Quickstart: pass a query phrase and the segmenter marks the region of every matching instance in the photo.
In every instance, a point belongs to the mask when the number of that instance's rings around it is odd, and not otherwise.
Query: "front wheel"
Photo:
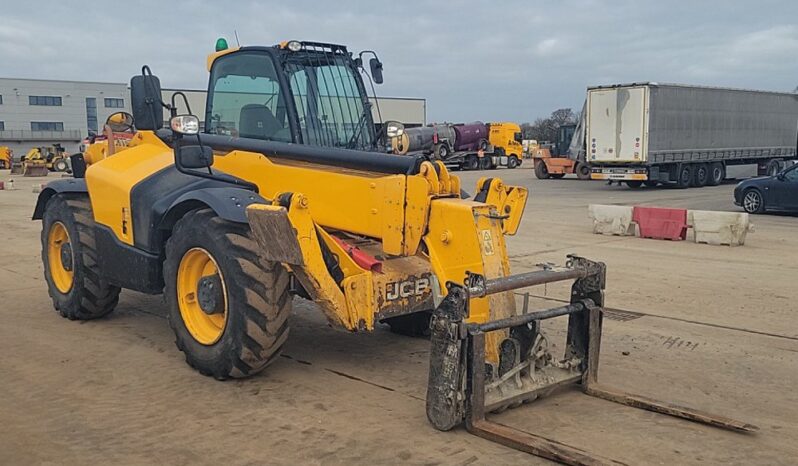
[[[93,215],[88,197],[84,196],[57,194],[48,201],[43,216],[41,239],[42,245],[42,258],[48,291],[55,308],[62,316],[71,320],[88,320],[102,317],[111,312],[117,304],[120,288],[110,284],[104,279],[99,267],[96,245]]]
[[[520,160],[515,156],[510,156],[508,159],[508,168],[512,169],[517,168],[520,164]]]
[[[534,167],[535,174],[538,179],[547,179],[550,177],[547,166],[542,160],[537,160],[539,161],[535,161],[535,169]]]
[[[640,188],[643,184],[643,180],[628,180],[630,181],[626,181],[626,183],[629,188],[636,189]]]
[[[168,318],[176,337],[176,345],[185,355],[187,363],[203,374],[220,380],[249,376],[262,370],[277,357],[288,335],[288,317],[291,311],[292,298],[289,292],[289,276],[281,264],[264,261],[258,254],[258,245],[250,236],[248,226],[222,220],[210,209],[191,211],[178,221],[166,246],[166,255],[164,263],[165,297],[169,307]]]
[[[68,168],[68,165],[65,159],[58,159],[53,165],[54,170],[57,172],[66,172]]]
[[[753,214],[757,214],[765,212],[765,206],[763,198],[761,192],[756,189],[751,189],[744,193],[742,202],[744,210],[749,213]]]

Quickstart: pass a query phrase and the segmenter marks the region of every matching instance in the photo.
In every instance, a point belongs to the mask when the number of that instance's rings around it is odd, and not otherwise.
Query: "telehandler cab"
[[[112,146],[75,170],[76,178],[50,182],[40,195],[32,218],[42,220],[42,256],[49,293],[58,312],[68,319],[94,319],[113,311],[122,288],[166,296],[169,322],[188,364],[204,374],[219,379],[253,375],[274,361],[286,339],[293,294],[314,300],[331,323],[351,331],[371,331],[379,321],[400,322],[397,326],[431,330],[431,353],[427,400],[427,417],[435,427],[444,431],[464,422],[472,433],[548,458],[573,464],[596,464],[584,451],[487,421],[484,413],[527,402],[562,385],[581,384],[587,393],[630,405],[735,429],[750,430],[749,425],[600,388],[596,383],[605,278],[604,264],[571,255],[565,266],[512,275],[504,237],[517,232],[527,198],[527,189],[506,185],[496,177],[479,180],[472,200],[461,189],[459,178],[422,156],[400,157],[384,154],[385,141],[404,129],[400,123],[388,122],[376,130],[362,77],[364,52],[356,57],[340,45],[292,41],[269,47],[228,47],[220,41],[207,61],[210,77],[204,126],[187,108],[179,115],[174,95],[170,104],[162,102],[159,80],[145,66],[131,81],[132,115],[117,115],[114,120],[135,124],[135,132],[123,146]],[[517,310],[513,289],[572,279],[571,304],[541,311]],[[568,332],[564,355],[553,355],[539,327],[540,320],[568,315]],[[374,54],[369,61],[370,79],[382,82],[382,65]],[[163,108],[170,110],[170,128],[164,129]]]

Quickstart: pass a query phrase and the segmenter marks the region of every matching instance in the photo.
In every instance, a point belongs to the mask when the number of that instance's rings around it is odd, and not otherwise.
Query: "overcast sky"
[[[798,84],[798,0],[766,1],[588,1],[474,1],[462,2],[402,0],[393,2],[325,1],[215,1],[48,2],[3,0],[0,28],[0,77],[18,77],[125,82],[145,64],[150,65],[165,87],[206,88],[205,58],[220,35],[235,43],[233,31],[237,29],[242,45],[271,45],[287,38],[342,43],[352,50],[373,49],[378,52],[385,68],[385,84],[377,88],[378,95],[427,98],[428,121],[531,121],[561,107],[581,108],[586,86],[639,81],[674,82],[785,91],[793,91]]]

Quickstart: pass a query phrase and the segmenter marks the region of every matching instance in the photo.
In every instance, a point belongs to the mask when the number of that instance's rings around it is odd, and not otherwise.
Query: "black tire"
[[[442,161],[449,157],[449,151],[448,146],[445,145],[447,144],[440,144],[435,147],[434,152],[435,155],[437,159]]]
[[[551,174],[549,175],[551,179],[560,179],[564,178],[565,174],[563,173],[560,173],[556,174]]]
[[[628,187],[633,189],[637,189],[641,187],[643,185],[643,181],[641,180],[630,180],[625,182]]]
[[[477,146],[477,150],[481,150],[483,151],[487,150],[489,144],[487,140],[483,139],[482,139],[478,142]]]
[[[743,193],[743,197],[742,204],[745,211],[751,214],[759,214],[765,212],[765,203],[761,192],[755,188],[751,188]]]
[[[709,175],[707,185],[712,186],[716,186],[720,185],[725,178],[725,166],[720,162],[714,162],[709,165]]]
[[[289,275],[282,265],[262,260],[258,254],[258,244],[251,238],[248,226],[221,220],[210,208],[190,212],[177,222],[167,243],[164,265],[165,296],[168,306],[168,319],[176,337],[176,345],[185,355],[187,363],[204,375],[211,376],[219,380],[244,377],[258,373],[277,358],[289,332],[288,317],[291,312],[292,298],[289,289]],[[226,307],[226,320],[217,341],[206,344],[200,343],[188,329],[182,316],[177,294],[178,268],[188,252],[198,248],[204,250],[214,261],[220,272]]]
[[[693,170],[693,177],[691,185],[694,187],[702,187],[706,186],[710,177],[709,164],[701,163],[694,165]]]
[[[402,335],[414,337],[430,337],[430,323],[432,315],[432,311],[421,311],[410,314],[385,319],[383,322],[389,325],[391,332]]]
[[[53,163],[53,167],[54,171],[59,172],[66,172],[68,168],[68,165],[65,159],[60,159]]]
[[[535,174],[538,179],[548,179],[550,176],[546,165],[544,161],[540,160],[536,160],[534,168]]]
[[[659,183],[659,181],[657,180],[645,180],[643,183],[646,187],[651,188],[656,187]]]
[[[513,169],[517,168],[520,165],[520,161],[517,156],[513,155],[508,158],[508,168]]]
[[[485,157],[479,158],[479,167],[481,170],[485,170],[493,168],[493,166],[492,159],[488,156],[483,156]]]
[[[766,176],[776,176],[781,170],[781,164],[779,160],[772,159],[768,162],[766,166],[766,170],[765,172]]]
[[[464,163],[464,168],[467,170],[475,170],[479,168],[480,163],[478,158],[474,155],[468,155]]]
[[[591,180],[591,167],[587,164],[582,162],[578,162],[575,168],[575,172],[579,180]]]
[[[692,166],[688,164],[682,164],[677,175],[676,187],[683,189],[690,187],[693,177],[693,173]]]
[[[43,216],[41,240],[42,244],[42,256],[45,278],[53,305],[60,315],[71,320],[88,320],[102,317],[113,311],[118,302],[120,288],[109,284],[103,277],[99,267],[95,236],[95,226],[90,202],[87,196],[58,194],[48,200]],[[70,258],[72,274],[71,288],[66,293],[58,289],[53,278],[49,257],[49,234],[56,223],[62,224],[68,234],[71,254],[65,253]]]

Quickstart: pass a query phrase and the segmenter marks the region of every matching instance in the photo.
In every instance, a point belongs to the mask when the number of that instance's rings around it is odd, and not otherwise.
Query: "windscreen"
[[[291,142],[291,132],[288,123],[284,97],[280,95],[280,88],[276,70],[271,58],[267,54],[241,52],[217,59],[212,70],[205,124],[206,133],[285,142]]]
[[[298,116],[300,132],[304,143],[312,145],[358,149],[366,149],[372,146],[374,138],[374,129],[370,106],[364,97],[364,91],[349,58],[326,53],[301,51],[289,56],[285,67]]]

